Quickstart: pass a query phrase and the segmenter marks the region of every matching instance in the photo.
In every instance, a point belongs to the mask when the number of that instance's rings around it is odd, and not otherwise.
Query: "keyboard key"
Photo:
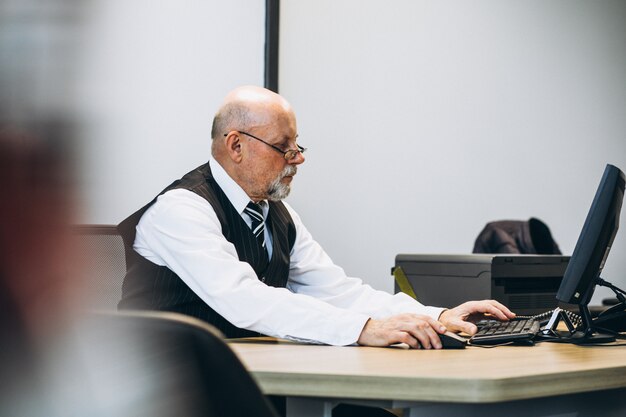
[[[515,342],[528,341],[532,340],[539,330],[539,322],[532,319],[515,319],[510,321],[504,322],[493,320],[482,320],[477,323],[478,331],[470,340],[470,344],[481,345],[494,345],[511,342]]]

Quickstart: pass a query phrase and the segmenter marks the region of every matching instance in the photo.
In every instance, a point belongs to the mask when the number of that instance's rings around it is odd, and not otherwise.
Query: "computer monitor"
[[[619,226],[619,221],[625,186],[625,177],[623,171],[609,163],[606,167],[573,253],[556,296],[558,300],[565,303],[578,305],[580,310],[583,323],[577,332],[571,336],[583,343],[605,341],[606,337],[598,333],[594,328],[588,306],[611,248]]]

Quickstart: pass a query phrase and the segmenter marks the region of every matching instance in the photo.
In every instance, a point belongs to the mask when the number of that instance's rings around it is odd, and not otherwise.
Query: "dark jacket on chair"
[[[557,244],[553,239],[550,231],[547,225],[540,220],[535,218],[531,218],[527,221],[506,220],[500,221],[489,222],[480,233],[475,242],[473,253],[502,253],[525,254],[562,254]]]

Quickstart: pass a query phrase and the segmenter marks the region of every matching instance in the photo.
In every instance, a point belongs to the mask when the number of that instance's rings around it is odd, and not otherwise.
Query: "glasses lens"
[[[297,155],[299,153],[303,153],[307,150],[299,145],[296,145],[298,149],[296,150],[289,150],[284,153],[284,156],[286,160],[290,160],[294,159]]]

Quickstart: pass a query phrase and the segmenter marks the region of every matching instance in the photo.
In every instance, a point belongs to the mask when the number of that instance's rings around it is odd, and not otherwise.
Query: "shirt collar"
[[[245,208],[250,201],[250,198],[242,188],[233,180],[219,163],[211,156],[209,160],[209,165],[214,179],[238,213],[242,214]],[[259,202],[263,210],[264,217],[266,218],[269,209],[266,201],[264,200]]]

